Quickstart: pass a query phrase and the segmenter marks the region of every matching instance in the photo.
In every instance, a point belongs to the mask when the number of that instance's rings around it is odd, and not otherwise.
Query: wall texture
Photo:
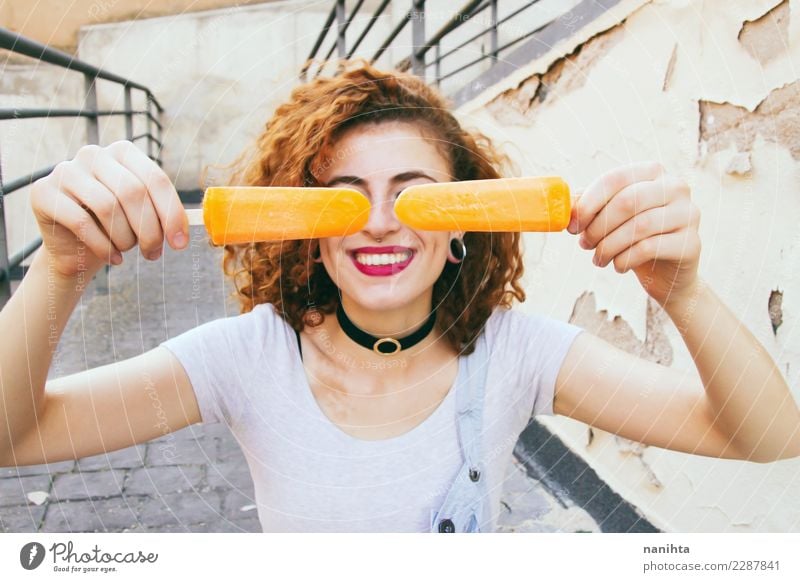
[[[67,3],[60,0],[38,0],[34,3],[23,0],[8,0],[0,3],[0,22],[2,26],[31,38],[39,42],[73,53],[78,45],[78,32],[81,26],[148,18],[261,3],[275,0],[160,0],[156,2],[149,0],[72,0]]]
[[[796,312],[800,293],[796,272],[800,259],[800,162],[800,1],[661,0],[622,3],[539,59],[459,109],[460,119],[497,139],[516,161],[521,175],[559,174],[578,190],[607,169],[633,161],[655,159],[688,180],[701,211],[701,274],[775,358],[799,401],[800,339]],[[639,445],[564,417],[547,417],[542,420],[619,492],[663,530],[686,532],[756,531],[800,531],[800,458],[763,465],[695,456]],[[603,270],[591,265],[592,251],[583,251],[569,234],[526,235],[528,299],[521,309],[547,313],[583,326],[625,350],[666,365],[694,370],[693,362],[672,322],[639,286],[633,274],[619,275],[610,266]]]

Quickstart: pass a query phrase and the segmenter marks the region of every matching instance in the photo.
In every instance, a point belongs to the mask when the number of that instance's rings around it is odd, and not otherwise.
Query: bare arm
[[[765,462],[800,456],[800,413],[788,386],[771,357],[752,334],[724,304],[701,278],[688,292],[665,304],[664,308],[679,330],[698,370],[713,417],[728,439],[741,451],[746,459],[761,462]]]
[[[14,437],[1,447],[0,466],[22,466],[76,459],[123,448],[159,437],[201,420],[191,384],[181,365],[169,351],[160,347],[133,358],[47,381],[46,377],[52,354],[73,308],[80,296],[80,284],[63,280],[47,269],[47,253],[41,250],[36,256],[24,280],[0,315],[0,325],[16,326],[3,329],[25,329],[25,333],[18,342],[3,342],[0,351],[3,368],[3,404],[0,418],[8,421],[2,434]]]
[[[697,274],[701,245],[698,230],[700,211],[692,202],[688,183],[667,173],[658,163],[636,163],[610,171],[591,184],[576,201],[568,231],[581,236],[581,247],[594,250],[594,262],[601,269],[612,263],[618,272],[632,271],[648,294],[661,305],[678,329],[694,361],[700,378],[635,358],[586,333],[576,339],[557,380],[555,411],[644,443],[704,455],[767,462],[800,456],[800,413],[787,384],[766,350]]]
[[[0,312],[0,330],[18,330],[15,341],[0,341],[0,388],[2,392],[0,403],[0,451],[9,451],[19,436],[32,430],[42,412],[45,385],[53,354],[64,329],[83,292],[82,284],[76,279],[67,279],[54,272],[48,260],[49,256],[46,249],[40,249],[36,254],[29,269],[20,285]],[[84,273],[84,284],[88,282],[102,265],[98,264]]]
[[[200,421],[201,417],[191,384],[184,370],[173,354],[161,346],[138,356],[47,382],[36,424],[15,442],[7,458],[0,459],[0,466],[40,464],[81,458],[124,448],[159,437]]]
[[[774,394],[761,401],[754,400],[754,390],[740,391],[739,398],[748,400],[762,411],[758,416],[767,417],[774,413],[776,421],[762,434],[777,447],[774,452],[758,454],[741,442],[728,424],[729,418],[715,410],[713,390],[723,392],[729,389],[722,385],[705,387],[694,370],[682,371],[643,359],[619,349],[589,332],[583,332],[576,338],[565,359],[557,379],[553,408],[555,414],[567,416],[603,430],[644,444],[687,453],[718,458],[757,461],[769,461],[797,456],[800,452],[797,431],[792,438],[791,429],[796,407],[790,400],[784,401]],[[741,416],[733,418],[737,425],[743,421]],[[748,430],[755,431],[764,428],[751,426]],[[748,431],[746,422],[741,425]]]
[[[154,392],[166,402],[169,430],[200,420],[187,376],[173,356],[160,348],[134,359],[48,382],[47,375],[55,348],[84,289],[95,273],[115,255],[139,245],[145,258],[158,260],[165,235],[175,249],[186,245],[177,243],[175,235],[182,232],[188,242],[188,224],[177,193],[164,172],[129,142],[117,142],[106,147],[85,146],[72,161],[60,163],[51,174],[35,182],[31,190],[31,202],[44,241],[22,283],[0,313],[0,325],[18,334],[13,341],[0,342],[0,464],[24,464],[84,456],[112,447],[118,448],[146,439],[153,433],[145,425],[151,422],[144,410],[142,371],[157,379]],[[103,411],[103,418],[91,423],[84,422],[92,410]],[[70,439],[77,439],[79,446],[71,450],[65,448]],[[126,426],[121,422],[131,413],[135,426]],[[188,403],[183,415],[176,414],[179,402]]]

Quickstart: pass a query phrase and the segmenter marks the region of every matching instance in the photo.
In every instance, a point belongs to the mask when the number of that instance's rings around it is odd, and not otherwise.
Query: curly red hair
[[[289,101],[279,106],[256,141],[252,156],[247,152],[236,162],[230,183],[234,185],[271,186],[318,186],[314,164],[320,154],[330,148],[344,131],[358,125],[397,121],[413,122],[426,135],[436,136],[434,142],[449,162],[455,181],[500,178],[499,169],[510,159],[497,151],[490,139],[478,131],[464,129],[452,114],[448,100],[416,76],[398,71],[381,71],[360,59],[343,63],[343,72],[332,78],[317,78],[293,89]],[[323,265],[311,259],[319,246],[318,239],[224,245],[223,271],[233,279],[242,313],[251,311],[255,305],[269,301],[295,330],[318,325],[326,315],[334,313],[339,303],[339,293]],[[447,262],[433,288],[432,304],[437,307],[437,323],[448,342],[460,353],[469,354],[474,350],[473,340],[477,338],[496,305],[510,307],[513,297],[525,302],[525,293],[518,281],[523,274],[519,233],[466,232],[463,239],[468,250],[467,257],[459,264]],[[313,303],[322,316],[317,322],[307,316],[309,303]]]

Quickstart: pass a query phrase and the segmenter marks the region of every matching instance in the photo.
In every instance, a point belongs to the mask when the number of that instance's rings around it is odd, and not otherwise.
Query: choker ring
[[[386,356],[393,355],[418,343],[428,336],[434,326],[436,317],[436,310],[434,309],[423,326],[419,329],[405,337],[398,339],[391,337],[377,337],[357,327],[347,316],[340,302],[337,308],[337,319],[341,327],[348,337],[363,347],[373,350],[377,354]]]

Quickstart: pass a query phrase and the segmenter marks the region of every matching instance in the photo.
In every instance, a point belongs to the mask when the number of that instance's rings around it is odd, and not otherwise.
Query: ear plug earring
[[[462,262],[466,256],[467,250],[463,238],[455,237],[450,240],[450,254],[448,257],[448,261],[457,264]]]

